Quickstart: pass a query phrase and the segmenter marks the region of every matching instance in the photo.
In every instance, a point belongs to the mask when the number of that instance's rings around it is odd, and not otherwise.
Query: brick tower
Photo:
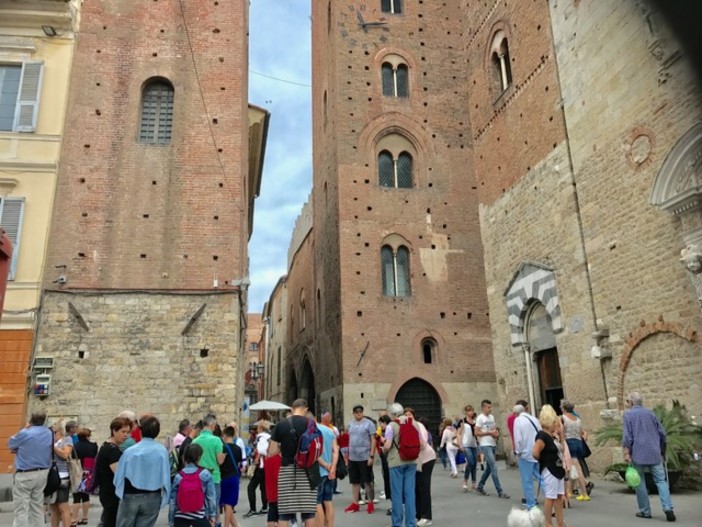
[[[289,365],[293,372],[311,365],[318,404],[348,418],[355,403],[363,404],[369,414],[385,408],[393,399],[412,406],[435,426],[442,414],[461,414],[463,405],[494,396],[494,377],[478,211],[477,190],[473,170],[466,73],[457,65],[462,61],[461,20],[454,4],[376,0],[365,2],[313,2],[313,85],[315,292],[317,315],[315,348]]]
[[[163,0],[156,2],[90,2],[82,11],[81,31],[71,81],[66,126],[46,268],[45,292],[35,356],[50,366],[39,373],[50,375],[48,397],[35,405],[46,407],[50,415],[75,416],[80,422],[104,432],[110,419],[123,409],[153,413],[165,419],[164,430],[172,430],[178,420],[212,409],[231,420],[238,408],[238,382],[248,268],[246,243],[250,234],[252,200],[257,193],[261,162],[250,160],[249,139],[265,137],[266,112],[249,109],[247,102],[248,32],[248,2],[203,2]]]

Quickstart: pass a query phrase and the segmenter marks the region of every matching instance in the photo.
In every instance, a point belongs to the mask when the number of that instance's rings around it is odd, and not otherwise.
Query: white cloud
[[[279,278],[286,273],[288,248],[295,220],[310,192],[312,177],[311,88],[290,84],[285,81],[311,85],[310,0],[252,0],[250,8],[250,46],[249,69],[283,80],[275,80],[251,73],[249,77],[249,101],[270,111],[271,117],[260,195],[255,204],[254,231],[249,245],[251,286],[249,292],[249,312],[260,312]]]

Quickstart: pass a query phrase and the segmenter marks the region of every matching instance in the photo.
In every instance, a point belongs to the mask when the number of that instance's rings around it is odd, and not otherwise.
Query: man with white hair
[[[512,411],[517,415],[514,421],[514,452],[517,457],[521,481],[523,496],[523,502],[529,510],[538,504],[534,494],[533,484],[535,479],[540,480],[539,462],[532,455],[537,433],[541,428],[539,421],[528,413],[528,403],[521,399]]]
[[[623,415],[623,433],[622,444],[625,462],[631,462],[641,477],[641,484],[635,489],[638,507],[637,517],[644,518],[652,518],[650,502],[645,482],[644,471],[647,467],[657,487],[662,507],[668,522],[676,521],[664,464],[667,439],[667,434],[659,420],[651,410],[643,407],[643,398],[638,392],[631,392],[626,401],[629,408]]]
[[[393,403],[388,407],[387,412],[392,421],[386,426],[382,449],[386,452],[390,475],[392,494],[391,499],[392,507],[391,511],[392,527],[402,527],[404,514],[404,527],[416,527],[416,509],[415,484],[417,464],[416,460],[402,460],[399,453],[400,425],[406,423],[408,418],[403,415],[404,411],[403,406],[398,403]],[[417,429],[420,440],[420,450],[425,448],[426,443],[419,433],[420,428],[416,422],[412,421],[412,425]]]

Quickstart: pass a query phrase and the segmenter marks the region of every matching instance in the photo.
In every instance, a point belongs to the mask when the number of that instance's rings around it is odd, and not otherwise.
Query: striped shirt
[[[659,465],[662,461],[661,451],[666,442],[666,433],[657,417],[651,410],[640,406],[634,406],[623,414],[623,432],[622,447],[629,449],[633,463],[637,465]]]

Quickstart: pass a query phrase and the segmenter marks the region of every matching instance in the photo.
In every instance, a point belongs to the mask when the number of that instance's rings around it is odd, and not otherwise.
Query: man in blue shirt
[[[15,473],[13,481],[13,527],[25,527],[43,525],[44,521],[43,503],[44,499],[43,491],[47,481],[48,470],[51,464],[53,448],[51,430],[45,426],[46,416],[45,412],[33,412],[27,427],[8,439],[8,449],[15,454]]]
[[[321,480],[317,488],[317,524],[334,526],[334,511],[332,502],[334,487],[334,483],[336,479],[336,469],[339,453],[339,449],[335,434],[331,427],[318,423],[318,428],[322,434],[323,444],[323,451],[318,461]]]
[[[632,392],[627,399],[628,410],[623,414],[623,436],[622,443],[625,462],[631,462],[638,472],[641,478],[641,483],[636,489],[636,495],[639,511],[636,516],[642,518],[652,518],[650,504],[644,476],[644,470],[647,466],[658,489],[659,496],[667,521],[672,522],[676,520],[671,499],[663,461],[665,454],[667,435],[660,422],[652,411],[643,407],[643,401],[641,395],[637,392]]]
[[[154,416],[145,416],[140,420],[141,424],[142,440],[134,446],[125,451],[120,459],[114,478],[116,494],[121,500],[117,516],[117,526],[122,527],[132,527],[136,525],[147,527],[153,527],[157,520],[160,508],[168,505],[171,482],[170,477],[170,468],[167,449],[155,440],[160,431],[160,421]]]

